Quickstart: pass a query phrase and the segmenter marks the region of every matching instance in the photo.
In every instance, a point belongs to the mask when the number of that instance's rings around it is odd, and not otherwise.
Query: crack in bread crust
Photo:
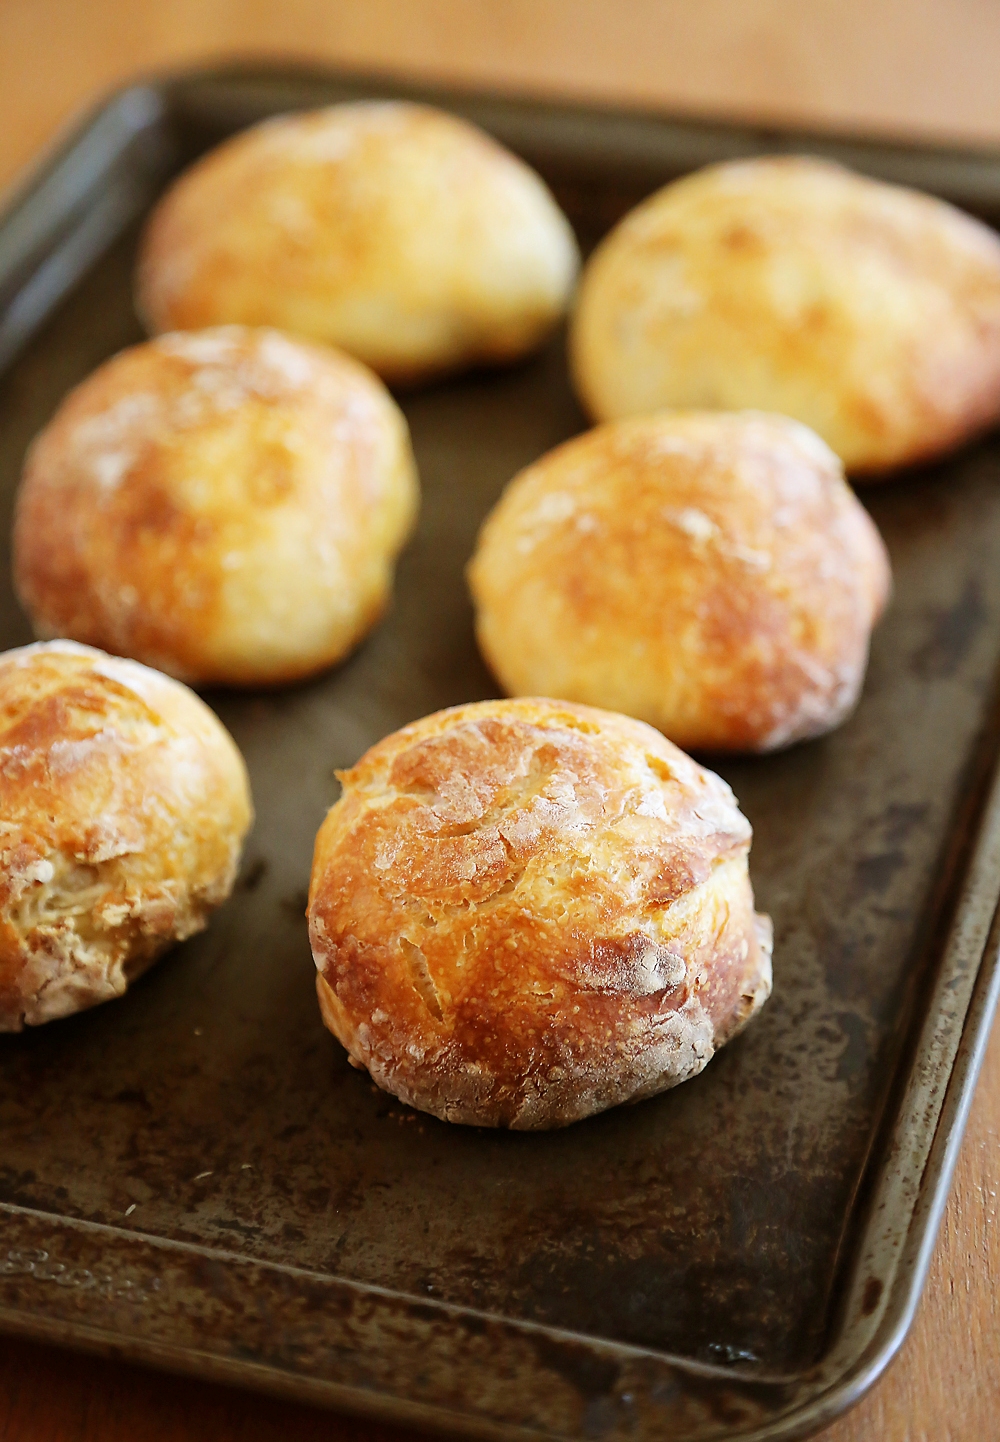
[[[727,786],[642,723],[587,708],[536,699],[462,706],[424,719],[383,740],[342,777],[344,792],[318,834],[308,909],[320,1004],[327,1025],[380,1086],[441,1119],[526,1129],[562,1125],[621,1102],[640,1099],[697,1074],[720,1046],[755,1014],[770,992],[770,926],[755,914],[746,863],[751,833]]]

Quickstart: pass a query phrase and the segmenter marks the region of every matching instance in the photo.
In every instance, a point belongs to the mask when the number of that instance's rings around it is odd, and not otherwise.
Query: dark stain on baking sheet
[[[1000,446],[991,439],[946,466],[863,492],[892,552],[896,595],[875,639],[866,690],[857,714],[835,735],[769,758],[719,762],[756,830],[751,866],[759,904],[775,918],[774,995],[757,1021],[694,1081],[651,1101],[542,1136],[453,1128],[403,1107],[354,1070],[320,1023],[302,905],[315,830],[338,791],[334,773],[395,727],[439,707],[495,694],[475,647],[463,571],[482,518],[517,469],[585,425],[569,390],[562,336],[537,358],[501,374],[479,374],[404,397],[425,493],[418,533],[402,559],[389,618],[340,670],[282,693],[208,695],[250,763],[258,818],[238,888],[205,934],[177,949],[118,1002],[0,1043],[0,1202],[132,1232],[136,1258],[165,1243],[181,1244],[135,1280],[166,1347],[232,1346],[232,1357],[335,1378],[351,1356],[351,1386],[380,1389],[380,1352],[357,1319],[395,1293],[432,1333],[439,1303],[735,1369],[744,1381],[656,1372],[529,1326],[510,1377],[530,1354],[557,1400],[511,1403],[496,1425],[573,1426],[582,1437],[629,1430],[641,1388],[645,1418],[694,1419],[689,1435],[715,1435],[763,1416],[752,1378],[806,1373],[820,1358],[838,1307],[862,1172],[902,1064],[916,982],[930,966],[944,877],[962,840],[955,820],[970,813],[973,759],[989,726],[1000,650]],[[67,390],[113,350],[140,338],[129,300],[134,227],[93,268],[0,383],[0,522],[6,530],[24,448]],[[588,173],[553,177],[592,236],[634,198],[615,166],[595,160]],[[0,548],[0,645],[30,639],[12,596],[6,547]],[[506,1357],[494,1325],[463,1313],[468,1356]],[[260,1271],[244,1295],[215,1254],[236,1255]],[[60,1235],[70,1273],[98,1277],[98,1262],[72,1259],[72,1230]],[[27,1260],[13,1270],[37,1281],[53,1263]],[[336,1327],[345,1307],[342,1342],[321,1341],[320,1319]],[[74,1292],[82,1309],[116,1282]],[[863,1304],[877,1307],[883,1283],[872,1278]],[[422,1396],[422,1363],[413,1361],[412,1394]],[[293,1288],[286,1267],[318,1279]]]

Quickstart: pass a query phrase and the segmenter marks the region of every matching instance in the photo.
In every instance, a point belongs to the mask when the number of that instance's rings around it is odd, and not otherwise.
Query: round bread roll
[[[770,919],[755,915],[747,865],[751,831],[728,786],[642,723],[591,708],[529,699],[463,705],[425,718],[380,741],[342,779],[343,793],[318,832],[310,889],[309,922],[323,1021],[380,1087],[442,1120],[531,1130],[561,1126],[622,1102],[640,1100],[692,1077],[761,1007],[771,988]]]
[[[346,356],[268,331],[231,327],[166,336],[117,354],[72,392],[29,451],[14,527],[15,582],[39,637],[65,636],[143,661],[191,683],[247,685],[289,683],[341,660],[379,618],[390,597],[394,559],[411,528],[417,504],[416,472],[403,416],[377,378]]]
[[[14,1031],[62,1017],[118,996],[168,947],[205,927],[209,912],[229,895],[252,812],[247,774],[237,747],[213,713],[186,687],[138,664],[58,640],[0,654],[0,1031]]]
[[[473,125],[430,107],[398,102],[359,102],[270,119],[226,141],[181,175],[155,210],[142,242],[137,277],[137,307],[151,330],[194,329],[225,322],[272,325],[345,348],[393,383],[411,383],[477,363],[508,362],[537,348],[564,313],[579,264],[573,232],[545,185],[533,170]]]
[[[891,584],[888,559],[877,529],[846,483],[836,457],[812,432],[783,416],[712,413],[666,413],[602,426],[556,448],[513,479],[484,526],[469,571],[481,652],[508,693],[546,694],[603,706],[646,720],[687,749],[766,751],[827,731],[844,719],[858,698],[866,668],[871,628],[884,608]]]
[[[937,198],[862,177],[832,163],[808,158],[772,157],[712,166],[663,188],[630,213],[599,247],[586,268],[572,325],[571,358],[579,395],[598,421],[672,408],[763,409],[787,414],[811,426],[838,453],[850,474],[871,477],[945,453],[1000,419],[1000,236]]]

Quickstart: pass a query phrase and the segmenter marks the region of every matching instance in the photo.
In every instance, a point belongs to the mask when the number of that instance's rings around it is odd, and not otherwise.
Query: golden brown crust
[[[272,119],[233,137],[184,173],[156,208],[142,242],[137,279],[137,305],[152,330],[191,329],[227,322],[273,326],[344,347],[392,382],[412,382],[474,363],[510,361],[538,346],[564,312],[579,262],[573,233],[544,184],[532,170],[473,125],[431,108],[398,102],[360,102]]]
[[[310,930],[324,1022],[381,1087],[444,1120],[533,1129],[562,1125],[626,1100],[638,1100],[693,1076],[759,1008],[770,992],[770,936],[767,918],[755,918],[746,862],[751,832],[726,785],[642,723],[594,709],[538,699],[477,703],[434,714],[384,739],[341,777],[344,791],[317,836],[309,903]]]
[[[168,946],[204,928],[209,912],[229,894],[252,812],[245,767],[231,738],[208,708],[184,686],[138,664],[59,640],[0,654],[0,1032],[41,1023],[115,997]]]
[[[20,597],[42,637],[62,635],[140,660],[187,681],[243,685],[283,683],[313,673],[342,658],[380,616],[390,595],[393,561],[412,525],[417,501],[416,473],[404,419],[378,379],[349,357],[269,331],[229,327],[193,334],[168,335],[118,354],[72,391],[29,451],[14,526],[15,578]]]
[[[826,161],[797,157],[769,157],[709,167],[662,189],[631,212],[595,252],[583,275],[571,333],[572,362],[578,391],[594,419],[606,420],[668,408],[762,409],[787,414],[811,426],[832,446],[852,475],[871,477],[943,454],[1000,419],[1000,239],[985,226],[933,197],[870,180]]]
[[[888,599],[890,576],[885,548],[873,523],[844,481],[838,460],[812,432],[783,416],[712,413],[667,413],[601,426],[551,451],[513,480],[485,524],[468,571],[482,653],[508,693],[546,694],[613,708],[652,723],[685,749],[771,750],[838,725],[856,702],[866,669],[870,631]]]

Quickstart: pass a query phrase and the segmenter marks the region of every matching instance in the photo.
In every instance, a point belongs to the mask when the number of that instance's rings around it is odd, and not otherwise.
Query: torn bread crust
[[[116,857],[86,867],[58,853],[28,868],[21,885],[12,884],[13,900],[0,911],[7,951],[20,954],[16,999],[6,1008],[0,997],[0,1031],[15,1031],[62,1017],[123,995],[129,985],[172,945],[204,929],[211,910],[226,897],[234,881],[238,855],[234,853],[227,871],[196,892],[179,881],[148,884],[142,890],[128,881],[128,868]]]

